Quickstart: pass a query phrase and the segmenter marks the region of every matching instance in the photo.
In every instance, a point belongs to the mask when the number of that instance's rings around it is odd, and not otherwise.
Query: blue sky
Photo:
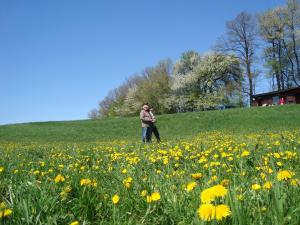
[[[256,13],[284,4],[284,0],[185,0],[126,0],[91,0],[87,1],[77,0],[53,0],[49,1],[31,0],[0,0],[0,124],[40,121],[86,119],[89,111],[97,105],[107,92],[121,84],[126,78],[148,66],[154,66],[160,59],[170,58],[176,61],[184,51],[192,49],[201,52],[208,52],[219,36],[224,33],[225,22],[232,19],[241,11]],[[267,83],[261,82],[259,89],[263,90],[268,88]]]

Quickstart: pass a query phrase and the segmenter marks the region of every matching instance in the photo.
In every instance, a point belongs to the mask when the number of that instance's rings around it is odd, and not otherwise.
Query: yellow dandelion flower
[[[202,173],[194,173],[190,175],[192,176],[191,177],[197,180],[201,178],[202,177]]]
[[[231,211],[229,207],[230,206],[228,206],[224,204],[220,204],[222,205],[217,205],[215,209],[215,216],[217,220],[222,220],[222,219],[227,217],[231,215]]]
[[[287,170],[281,170],[283,171],[279,171],[277,175],[277,178],[279,181],[291,179],[294,174],[291,172]]]
[[[0,173],[4,172],[4,167],[0,167]]]
[[[197,183],[195,182],[191,182],[187,184],[185,189],[186,189],[187,192],[192,192],[190,191],[194,190],[197,185]]]
[[[57,183],[64,182],[65,180],[64,176],[60,174],[59,174],[55,177],[54,182]]]
[[[208,188],[201,192],[201,195],[200,195],[202,203],[209,203],[215,200],[216,197],[222,197],[226,196],[228,191],[227,190],[223,185],[215,185],[215,186]]]
[[[92,182],[91,180],[87,178],[88,179],[81,179],[80,182],[80,186],[89,186],[93,183]]]
[[[156,192],[153,192],[150,196],[148,195],[146,199],[147,202],[149,203],[153,202],[158,201],[161,199],[160,193]]]
[[[268,181],[264,183],[263,188],[266,189],[271,189],[272,187],[272,182]]]
[[[297,179],[291,179],[290,181],[291,185],[295,186],[299,186],[300,184],[299,180]]]
[[[113,205],[114,204],[118,204],[118,203],[120,199],[120,198],[116,193],[112,198]]]
[[[246,150],[242,152],[241,157],[245,157],[250,155],[250,152]]]
[[[254,184],[251,186],[252,190],[257,190],[261,189],[261,185],[257,184]]]
[[[215,218],[215,208],[212,204],[208,203],[210,204],[204,204],[200,205],[199,209],[198,210],[198,215],[201,219],[202,220],[206,221],[210,221]]]
[[[10,209],[5,209],[2,211],[0,211],[0,219],[3,218],[8,217],[14,212]]]
[[[129,177],[125,179],[124,178],[123,183],[126,188],[130,188],[131,186],[131,182],[132,184],[133,178],[131,177]]]
[[[160,193],[156,192],[155,192],[151,194],[151,197],[152,201],[157,201],[161,199]]]
[[[75,222],[72,222],[68,225],[77,225],[81,224],[77,221],[73,221]]]

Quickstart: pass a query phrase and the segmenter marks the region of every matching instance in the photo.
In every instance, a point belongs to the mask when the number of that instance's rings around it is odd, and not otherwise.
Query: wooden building
[[[292,88],[282,91],[276,91],[265,93],[253,95],[253,101],[252,106],[261,106],[278,105],[281,98],[283,98],[286,105],[287,104],[300,104],[300,87],[296,87],[298,88]]]

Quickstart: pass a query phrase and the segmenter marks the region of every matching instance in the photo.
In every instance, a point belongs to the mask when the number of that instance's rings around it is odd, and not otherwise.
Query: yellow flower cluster
[[[231,211],[228,205],[223,204],[215,205],[211,203],[220,197],[224,197],[227,195],[228,191],[223,185],[216,185],[214,186],[206,189],[202,191],[200,196],[202,204],[200,206],[198,210],[198,214],[201,219],[205,221],[209,221],[214,219],[219,220],[221,220],[231,215]]]
[[[158,192],[154,192],[150,195],[148,195],[146,199],[148,203],[150,203],[158,201],[161,199],[160,193]]]
[[[1,202],[0,205],[0,219],[5,218],[10,216],[13,212],[11,209],[7,208],[5,203],[3,202]]]
[[[96,180],[93,179],[93,180],[86,178],[88,179],[81,179],[80,182],[81,187],[82,186],[86,186],[97,187],[97,183]]]

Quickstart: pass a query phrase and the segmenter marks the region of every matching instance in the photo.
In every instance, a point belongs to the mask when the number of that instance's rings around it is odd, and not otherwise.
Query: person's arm
[[[143,111],[142,110],[140,114],[140,118],[143,122],[147,122],[151,121],[151,119],[147,117]]]
[[[156,119],[153,113],[151,112],[150,111],[151,118],[152,116],[152,121],[155,122],[156,122]]]

